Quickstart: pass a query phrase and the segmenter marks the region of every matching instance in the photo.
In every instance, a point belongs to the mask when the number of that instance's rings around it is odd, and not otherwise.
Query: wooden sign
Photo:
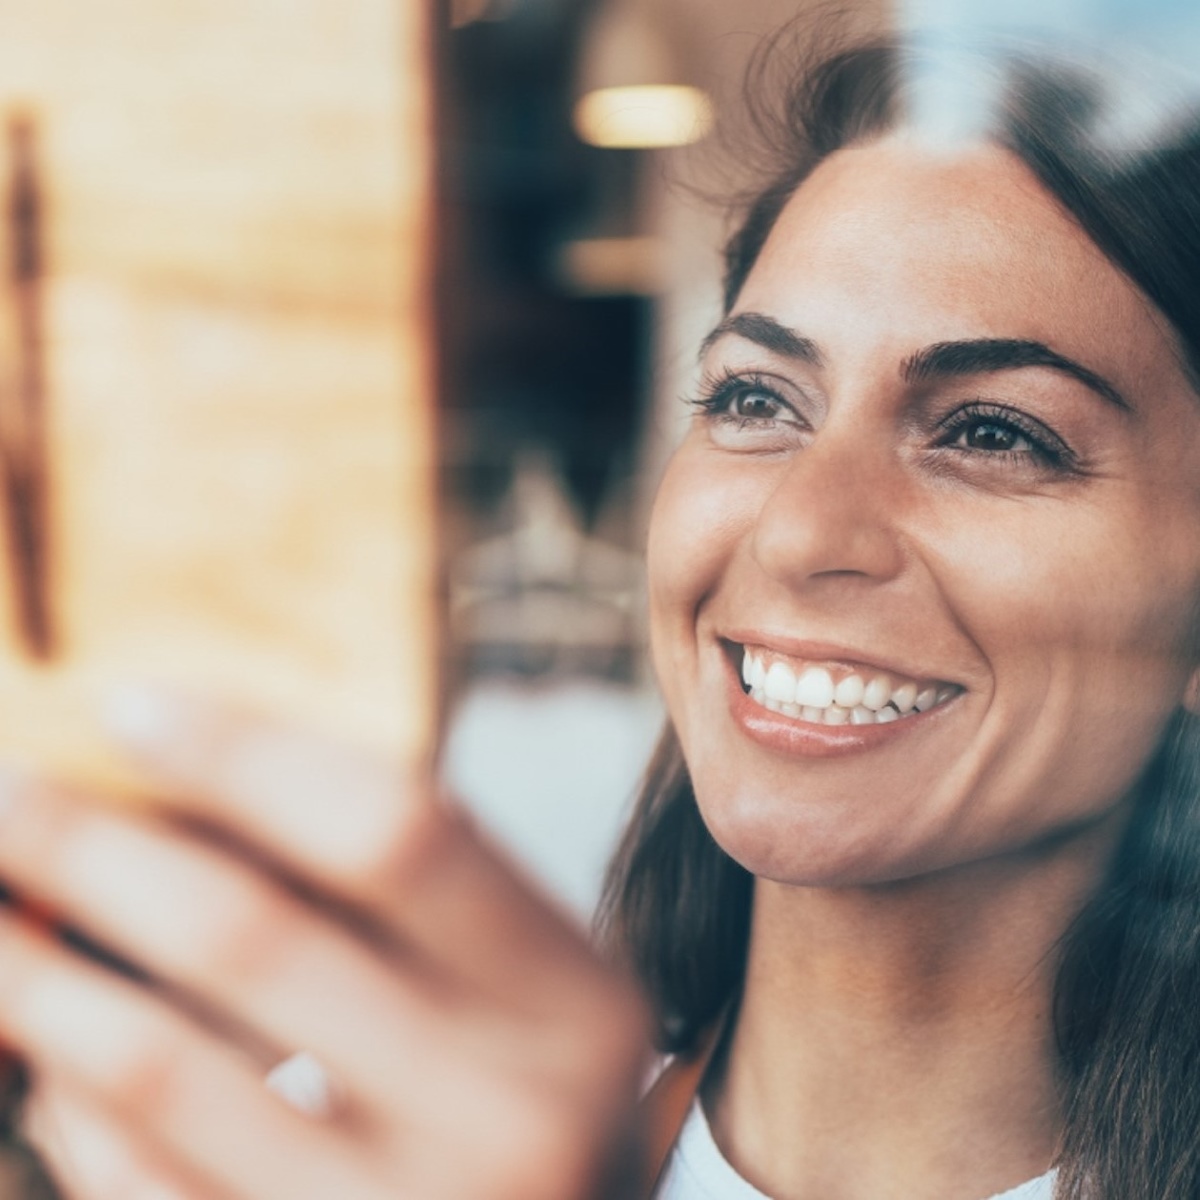
[[[410,0],[196,0],[166,5],[154,0],[0,0],[0,503],[0,753],[70,769],[107,770],[95,720],[95,695],[112,679],[173,681],[268,708],[409,754],[430,744],[434,663],[431,431],[432,377],[426,309],[431,185],[426,12]]]

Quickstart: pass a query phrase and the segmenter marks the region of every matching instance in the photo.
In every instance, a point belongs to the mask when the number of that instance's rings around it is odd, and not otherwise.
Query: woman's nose
[[[839,428],[827,424],[804,449],[797,451],[761,506],[753,533],[752,552],[760,567],[769,575],[794,589],[832,578],[882,582],[895,577],[903,567],[903,548],[897,523],[903,486],[901,465],[896,458],[894,441],[873,441],[849,423]]]

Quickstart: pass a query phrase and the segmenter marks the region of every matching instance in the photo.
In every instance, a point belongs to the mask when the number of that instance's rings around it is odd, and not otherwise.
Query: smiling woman
[[[1105,114],[1097,81],[1042,62],[1008,61],[1006,100],[990,138],[972,146],[932,146],[904,124],[905,51],[874,45],[836,55],[793,85],[774,131],[779,166],[727,246],[726,314],[703,344],[703,375],[691,429],[669,467],[655,509],[649,547],[653,650],[671,721],[609,883],[604,923],[655,999],[660,1044],[680,1055],[654,1101],[666,1113],[700,1090],[660,1186],[662,1198],[839,1196],[1021,1197],[1187,1197],[1200,1188],[1200,1095],[1188,1065],[1200,1060],[1200,803],[1196,717],[1200,583],[1200,287],[1200,136],[1191,124],[1144,153],[1108,153],[1092,138]]]

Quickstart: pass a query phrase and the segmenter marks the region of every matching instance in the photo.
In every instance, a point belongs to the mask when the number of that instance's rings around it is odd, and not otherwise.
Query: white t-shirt
[[[693,1103],[656,1194],[656,1200],[770,1200],[766,1196],[740,1177],[722,1155],[715,1142],[698,1099]],[[991,1199],[993,1200],[1052,1200],[1055,1172],[1051,1172]]]

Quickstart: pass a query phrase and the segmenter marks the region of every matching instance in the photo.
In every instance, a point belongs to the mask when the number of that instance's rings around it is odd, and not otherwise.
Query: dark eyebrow
[[[700,352],[701,356],[717,341],[726,335],[735,334],[784,356],[820,366],[823,361],[814,342],[766,315],[754,312],[744,312],[725,318],[707,335],[701,344]]]
[[[1106,401],[1124,412],[1133,412],[1133,407],[1113,384],[1093,371],[1036,341],[1013,339],[978,339],[938,343],[927,347],[908,358],[902,368],[902,377],[909,382],[918,382],[930,379],[1036,367],[1050,368],[1077,379]]]

